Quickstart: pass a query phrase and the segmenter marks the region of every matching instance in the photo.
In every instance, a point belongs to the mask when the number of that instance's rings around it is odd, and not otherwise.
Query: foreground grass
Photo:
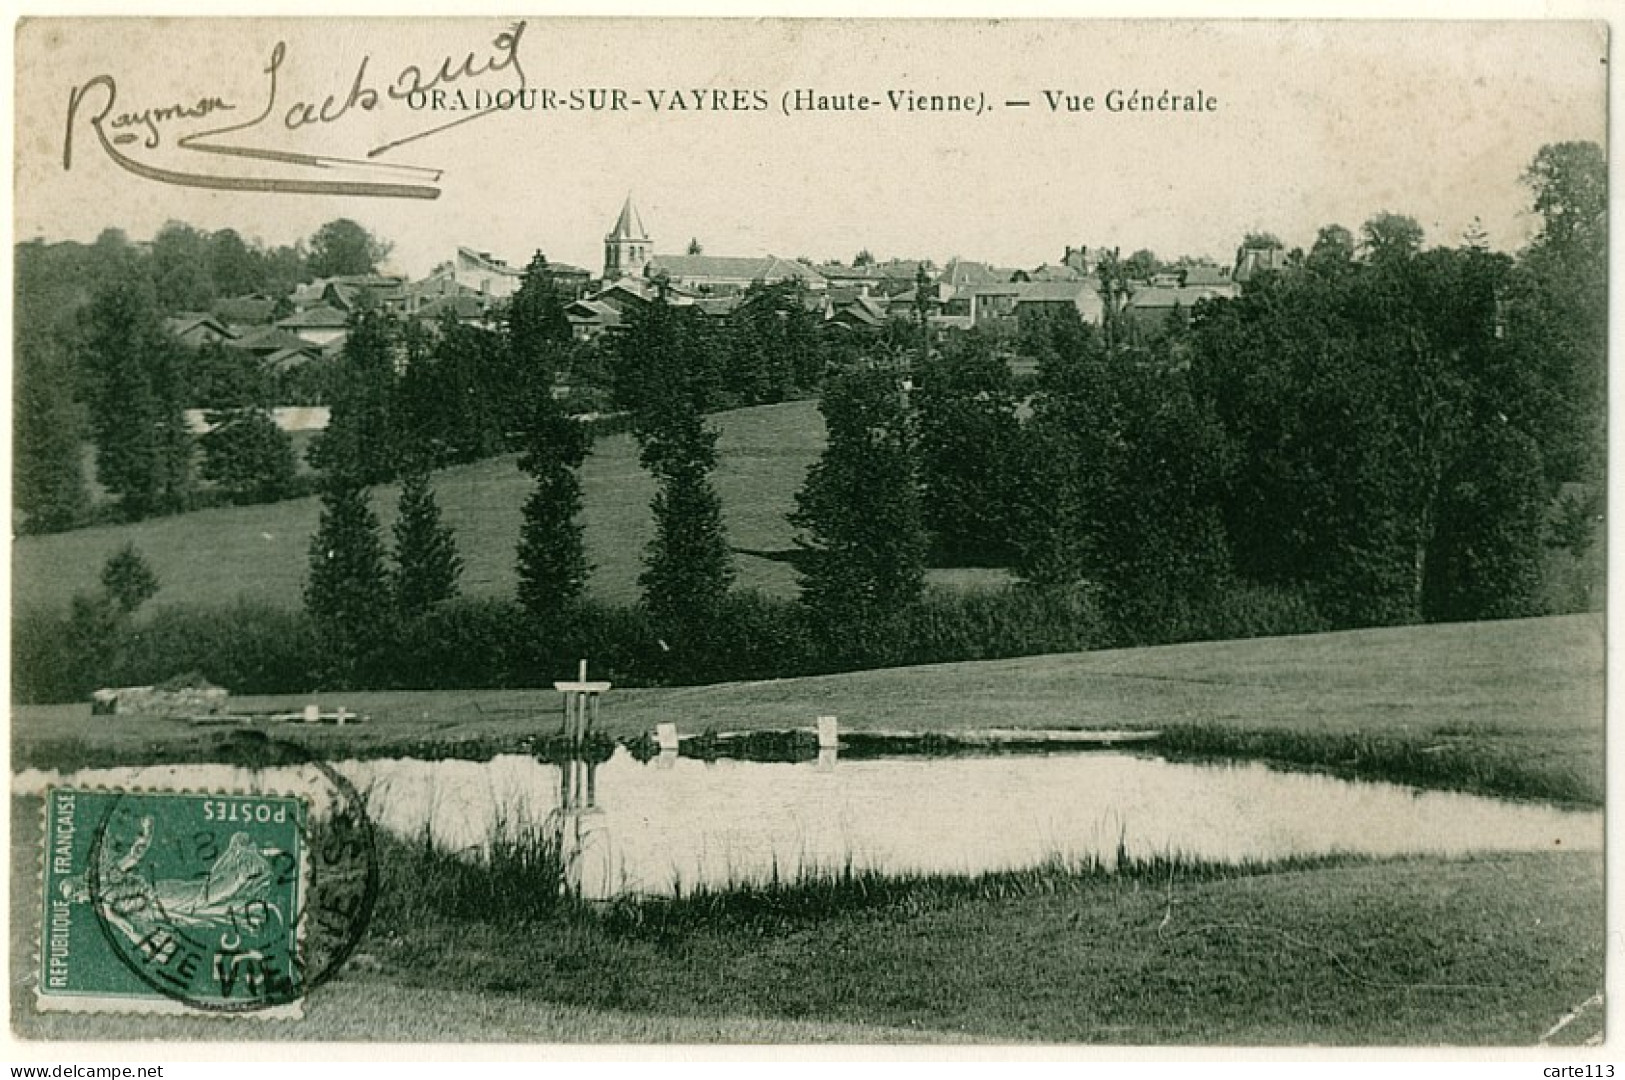
[[[976,878],[830,876],[814,882],[622,904],[598,914],[566,902],[525,919],[499,909],[453,916],[435,902],[405,841],[385,842],[384,893],[367,940],[339,978],[312,996],[305,1021],[270,1025],[188,1018],[49,1017],[33,1014],[28,976],[34,915],[13,919],[13,1027],[30,1038],[303,1039],[751,1042],[1031,1041],[1116,1044],[1529,1045],[1602,986],[1604,937],[1601,857],[1574,854],[1257,866],[1233,871],[1167,863],[1116,875],[1056,866]],[[13,911],[38,912],[31,867],[38,839],[13,835]],[[1594,1033],[1594,1017],[1571,1037]]]
[[[614,690],[604,699],[603,724],[612,736],[632,737],[672,720],[686,733],[810,728],[817,714],[838,714],[843,730],[931,732],[949,734],[987,728],[1153,728],[1173,732],[1187,752],[1233,754],[1338,769],[1348,774],[1601,805],[1604,789],[1602,616],[1582,616],[1370,630],[1286,638],[1267,638],[868,671],[831,676],[660,690]],[[523,748],[558,726],[558,695],[551,691],[462,691],[445,693],[317,694],[307,699],[366,713],[372,722],[342,729],[275,729],[331,759],[385,754],[490,753]],[[224,736],[176,722],[92,719],[87,705],[14,708],[12,725],[14,762],[47,766],[219,758]],[[243,699],[244,708],[298,708],[306,697]]]
[[[496,992],[614,1009],[659,1009],[680,1001],[697,1015],[755,1015],[960,1032],[982,1041],[1274,1044],[1534,1043],[1557,1018],[1602,987],[1601,859],[1563,856],[1450,863],[1430,860],[1172,883],[1168,890],[1142,880],[1098,879],[1005,900],[997,895],[916,909],[905,902],[802,921],[719,920],[703,931],[632,933],[573,923],[540,925],[518,936],[499,926],[460,926],[437,948],[395,947],[381,951],[382,972],[413,986],[473,981]]]

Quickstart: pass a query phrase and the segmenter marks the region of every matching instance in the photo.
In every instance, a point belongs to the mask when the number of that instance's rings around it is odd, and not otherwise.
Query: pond
[[[430,828],[437,841],[453,850],[480,851],[498,822],[564,821],[578,848],[582,894],[596,899],[623,892],[670,893],[677,887],[793,875],[803,867],[965,872],[1032,866],[1052,857],[1113,861],[1120,849],[1134,856],[1173,854],[1228,861],[1337,853],[1371,856],[1602,849],[1603,813],[1273,770],[1259,763],[1192,764],[1115,751],[1023,755],[838,759],[829,751],[817,762],[773,763],[664,756],[643,764],[621,747],[606,761],[557,764],[522,755],[498,756],[488,761],[385,759],[334,763],[364,793],[377,826],[408,837]],[[310,787],[294,768],[254,771],[221,764],[18,773],[12,789],[18,794],[40,794],[50,785],[285,791]]]

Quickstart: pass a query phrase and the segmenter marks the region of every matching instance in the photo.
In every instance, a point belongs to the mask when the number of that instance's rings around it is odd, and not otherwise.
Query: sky
[[[1496,248],[1517,249],[1535,225],[1519,175],[1544,143],[1606,139],[1606,40],[1598,23],[991,22],[528,20],[515,40],[512,19],[462,20],[31,21],[17,36],[15,237],[90,240],[108,226],[145,239],[171,218],[279,244],[310,236],[325,220],[351,216],[394,245],[390,268],[418,276],[466,245],[522,266],[533,251],[599,271],[604,236],[630,193],[659,253],[681,253],[692,236],[711,254],[849,259],[862,248],[885,257],[969,258],[1022,268],[1059,260],[1067,244],[1231,258],[1243,233],[1264,229],[1305,247],[1328,222],[1353,228],[1383,210],[1417,217],[1431,243],[1454,243],[1477,219]],[[440,85],[445,90],[623,91],[630,104],[621,110],[516,109],[478,118],[383,153],[370,168],[295,165],[184,149],[180,137],[253,120],[270,98],[268,66],[281,41],[275,98],[265,122],[203,142],[361,162],[372,148],[472,114],[419,108],[389,95],[408,68],[477,72]],[[118,149],[136,167],[215,177],[380,180],[438,189],[436,199],[201,189],[138,176],[101,147],[91,118],[106,105],[103,134],[136,136]],[[1214,100],[1210,111],[1108,112],[1104,99],[1111,90]],[[956,94],[988,106],[980,115],[892,110],[886,93]],[[288,110],[335,95],[335,113],[356,84],[379,104],[289,130]],[[766,109],[655,111],[650,100],[695,88]],[[796,89],[831,99],[868,95],[869,111],[782,111]],[[232,107],[144,124],[142,111],[212,100]],[[1045,90],[1095,99],[1090,112],[1051,111]]]

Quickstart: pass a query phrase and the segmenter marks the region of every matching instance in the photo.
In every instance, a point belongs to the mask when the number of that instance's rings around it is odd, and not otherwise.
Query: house
[[[487,321],[487,305],[480,296],[460,292],[454,294],[435,298],[422,305],[416,312],[417,318],[437,324],[449,315],[464,326],[483,326]]]
[[[1072,266],[1064,264],[1056,265],[1045,263],[1024,274],[1022,280],[1038,283],[1047,282],[1071,282],[1084,280],[1086,275]]]
[[[1014,314],[1014,293],[1007,288],[1024,275],[1019,270],[993,267],[989,264],[956,258],[950,259],[936,282],[937,294],[942,303],[941,315],[956,320],[955,325],[968,320],[970,325]],[[981,294],[979,300],[972,295],[978,290]]]
[[[970,318],[972,325],[979,326],[1000,320],[1013,319],[1022,284],[1018,283],[985,283],[972,285],[960,285],[955,290],[953,299],[944,309],[945,314],[963,314]],[[963,302],[963,311],[956,302]]]
[[[296,286],[288,298],[293,307],[297,311],[322,304],[327,284],[327,279],[318,279],[311,282],[302,283]]]
[[[1092,278],[1079,278],[1070,280],[1038,281],[1016,284],[1015,314],[1019,317],[1023,312],[1050,309],[1074,309],[1083,322],[1095,325],[1101,324],[1104,312],[1104,302],[1098,290],[1098,283]]]
[[[320,279],[297,286],[289,298],[296,313],[325,305],[346,313],[365,305],[395,311],[404,309],[407,297],[406,282],[400,277],[380,275],[347,275]]]
[[[691,306],[696,310],[705,315],[714,319],[724,319],[737,309],[742,299],[742,295],[738,294],[723,296],[705,296],[693,298]]]
[[[887,301],[870,296],[866,289],[854,294],[847,290],[842,290],[843,295],[837,295],[833,289],[824,309],[825,325],[833,328],[860,333],[878,333],[883,329],[891,306]]]
[[[195,348],[232,341],[239,336],[238,332],[212,315],[195,313],[185,313],[165,319],[165,326],[178,341],[191,348]]]
[[[352,312],[363,306],[398,312],[404,308],[406,300],[405,282],[403,278],[378,275],[356,275],[328,279],[322,293],[322,302],[346,313]]]
[[[818,264],[814,269],[833,288],[844,286],[863,286],[878,289],[885,279],[884,275],[878,267],[872,263],[850,267],[840,263]]]
[[[772,284],[795,279],[810,290],[818,291],[827,288],[828,282],[817,270],[805,264],[771,255],[756,257],[693,255],[655,255],[646,264],[644,274],[650,278],[661,277],[696,294],[742,292],[755,283]]]
[[[211,306],[212,314],[224,323],[239,327],[264,325],[271,322],[278,302],[267,295],[255,293],[241,296],[217,299]]]
[[[249,330],[236,339],[227,343],[230,348],[248,354],[267,370],[280,371],[300,366],[322,356],[321,348],[306,341],[291,331],[273,326],[263,326]]]
[[[623,277],[606,285],[593,295],[576,299],[565,306],[565,316],[571,325],[573,337],[578,340],[590,340],[623,327],[631,310],[655,303],[661,288],[656,283],[637,277]],[[696,301],[683,290],[666,286],[666,302],[675,306],[693,305]]]
[[[288,331],[307,344],[325,348],[342,343],[347,333],[348,318],[345,313],[329,305],[323,304],[300,311],[277,322],[275,327]]]
[[[936,281],[938,275],[933,264],[925,260],[913,260],[891,259],[876,265],[882,285],[880,291],[889,297],[915,288],[922,274],[930,282]]]
[[[624,277],[606,285],[590,298],[612,305],[624,313],[631,306],[640,306],[655,302],[662,287],[655,282],[635,277]],[[685,289],[666,283],[665,288],[667,302],[677,307],[694,303],[694,296]]]
[[[1202,263],[1187,266],[1181,269],[1181,285],[1189,287],[1216,287],[1232,285],[1229,269],[1212,264]]]
[[[404,289],[405,301],[404,310],[407,315],[416,315],[425,304],[442,297],[462,295],[479,296],[478,291],[465,284],[459,283],[454,275],[452,263],[441,263],[426,277],[417,281],[407,283]]]
[[[452,260],[438,268],[435,276],[442,276],[451,287],[448,291],[464,292],[493,300],[510,298],[523,284],[524,269],[513,266],[487,252],[459,246]],[[548,262],[548,269],[557,292],[565,302],[578,298],[587,290],[591,275],[586,269],[562,262]]]
[[[449,280],[461,290],[488,297],[500,299],[507,298],[517,291],[522,281],[523,271],[486,252],[459,246],[449,267]]]
[[[1009,283],[1015,280],[1019,271],[1012,268],[1000,268],[984,263],[956,258],[951,259],[938,279],[939,283],[955,290],[976,286]]]
[[[995,325],[1013,323],[1025,311],[1047,308],[1072,308],[1084,322],[1100,324],[1104,306],[1095,282],[1091,278],[1071,281],[1017,281],[966,286],[959,287],[943,305],[942,315],[962,320],[973,326]]]
[[[1228,283],[1220,286],[1147,286],[1134,289],[1121,315],[1137,331],[1155,335],[1168,326],[1171,318],[1187,323],[1197,304],[1204,301],[1228,299],[1238,294],[1236,286]]]
[[[548,268],[557,293],[565,300],[575,299],[585,294],[590,287],[591,273],[585,268],[562,262],[549,262]]]
[[[228,344],[232,348],[250,353],[257,357],[262,357],[281,350],[291,348],[309,348],[308,343],[291,331],[275,326],[261,326],[246,331]]]
[[[565,315],[570,324],[573,338],[584,341],[593,339],[620,328],[623,324],[621,308],[603,300],[582,298],[574,301],[565,306]]]
[[[1279,247],[1250,247],[1244,245],[1238,249],[1234,268],[1231,274],[1232,281],[1236,283],[1245,283],[1261,273],[1280,270],[1286,265],[1287,252]]]

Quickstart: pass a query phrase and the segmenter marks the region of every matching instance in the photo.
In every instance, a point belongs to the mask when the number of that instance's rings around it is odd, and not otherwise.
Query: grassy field
[[[1526,620],[1401,628],[1031,657],[690,688],[611,691],[604,699],[602,722],[613,736],[635,736],[669,720],[688,733],[809,728],[818,714],[836,714],[845,730],[955,732],[993,727],[1086,728],[1191,726],[1237,739],[1253,734],[1278,737],[1275,743],[1235,752],[1311,765],[1346,765],[1352,775],[1389,775],[1344,738],[1375,739],[1464,764],[1479,761],[1550,784],[1533,790],[1568,791],[1577,801],[1600,804],[1603,796],[1603,618],[1598,614]],[[312,695],[310,700],[367,714],[371,722],[360,726],[276,729],[330,759],[393,752],[431,753],[454,745],[500,751],[556,729],[560,708],[556,692],[530,691]],[[208,758],[221,735],[177,722],[92,718],[87,705],[14,707],[12,726],[14,762],[52,764]],[[236,703],[246,709],[299,708],[305,698],[244,698]],[[1326,752],[1355,756],[1347,762],[1315,760]],[[1293,738],[1312,756],[1289,756]]]
[[[75,591],[94,589],[105,559],[127,542],[136,543],[162,583],[157,603],[222,603],[241,597],[298,607],[308,562],[308,545],[318,519],[318,501],[313,497],[263,505],[215,509],[136,523],[18,539],[13,548],[13,605],[63,606]],[[785,520],[808,467],[822,451],[825,435],[815,401],[802,401],[719,414],[713,421],[719,433],[719,464],[716,479],[741,586],[787,596],[795,591],[794,571],[782,556],[793,547],[792,530]],[[635,601],[643,551],[654,533],[649,508],[655,485],[639,464],[630,434],[601,438],[582,470],[587,555],[595,569],[588,586],[593,597],[610,602]],[[515,551],[529,482],[509,455],[436,473],[435,487],[445,521],[454,528],[465,565],[461,584],[466,596],[513,595]],[[387,534],[394,517],[399,487],[385,484],[374,491],[374,503]],[[938,581],[988,580],[1002,575],[963,570],[935,574]]]

